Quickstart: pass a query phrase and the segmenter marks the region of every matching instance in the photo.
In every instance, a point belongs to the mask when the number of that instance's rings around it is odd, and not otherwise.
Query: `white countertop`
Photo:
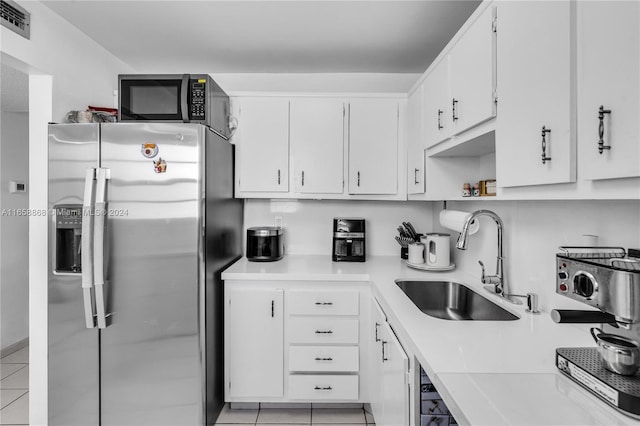
[[[426,372],[434,382],[459,424],[486,425],[573,425],[640,424],[640,422],[618,412],[587,392],[557,371],[555,364],[555,348],[596,346],[589,333],[589,325],[553,323],[547,311],[538,315],[526,314],[524,305],[513,305],[482,289],[479,278],[456,270],[448,272],[429,272],[411,269],[397,256],[368,257],[365,263],[332,262],[330,256],[300,256],[288,255],[278,262],[249,262],[244,257],[222,273],[222,279],[246,280],[327,281],[367,281],[372,283],[372,292],[381,305],[391,325],[406,349],[414,354]],[[422,313],[397,286],[395,279],[406,279],[456,281],[462,283],[521,318],[514,321],[452,321],[435,318]]]

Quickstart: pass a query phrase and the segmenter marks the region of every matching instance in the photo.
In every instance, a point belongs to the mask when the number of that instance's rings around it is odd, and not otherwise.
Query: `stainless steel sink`
[[[455,320],[507,321],[520,319],[518,317],[460,283],[443,281],[427,281],[395,280],[398,286],[421,311],[430,316],[442,319]]]

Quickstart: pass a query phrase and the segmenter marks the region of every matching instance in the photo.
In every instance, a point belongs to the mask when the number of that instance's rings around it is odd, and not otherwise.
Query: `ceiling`
[[[267,0],[257,1],[180,1],[158,0],[152,1],[48,0],[43,3],[138,72],[197,73],[308,73],[312,72],[343,73],[422,73],[476,8],[481,0],[423,0],[405,1],[351,0],[329,1],[300,0],[280,1]]]

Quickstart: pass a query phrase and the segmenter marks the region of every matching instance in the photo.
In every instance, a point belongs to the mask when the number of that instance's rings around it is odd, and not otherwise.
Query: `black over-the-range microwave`
[[[118,117],[120,122],[135,121],[159,121],[201,123],[209,126],[224,136],[229,136],[229,97],[209,75],[203,74],[124,74],[118,76],[119,84],[119,102]]]

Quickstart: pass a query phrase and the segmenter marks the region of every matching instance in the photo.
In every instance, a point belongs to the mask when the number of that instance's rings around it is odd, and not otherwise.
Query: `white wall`
[[[431,229],[433,219],[430,203],[424,202],[349,201],[331,200],[273,200],[249,199],[245,202],[245,228],[256,226],[274,226],[275,216],[282,216],[285,230],[285,254],[307,255],[305,254],[332,256],[332,226],[334,217],[362,217],[366,219],[367,242],[366,249],[368,255],[385,255],[400,256],[400,247],[393,237],[398,234],[396,228],[404,221],[410,221],[419,233]]]
[[[30,180],[29,209],[47,209],[47,121],[62,122],[66,113],[70,110],[84,109],[89,105],[113,106],[114,102],[113,92],[117,87],[117,74],[135,71],[38,1],[16,1],[31,14],[31,39],[27,40],[4,27],[0,28],[2,61],[30,75],[29,112],[29,148]],[[29,221],[29,283],[30,393],[30,425],[47,425],[48,410],[47,405],[47,258],[46,217],[31,217]]]
[[[113,106],[113,91],[117,89],[117,74],[125,72],[133,72],[131,68],[52,11],[40,1],[16,1],[31,14],[31,39],[27,40],[6,28],[1,28],[3,61],[15,60],[22,65],[22,71],[26,71],[30,74],[47,74],[53,76],[53,121],[62,122],[66,113],[70,110],[85,109],[89,105]]]
[[[1,236],[0,249],[0,344],[2,349],[28,338],[28,217],[10,214],[12,209],[28,209],[28,195],[24,193],[9,193],[9,180],[23,181],[28,184],[28,114],[24,112],[10,112],[2,111],[1,121],[0,150],[0,197],[3,214],[0,220]]]
[[[555,293],[556,277],[555,255],[561,245],[585,245],[583,234],[599,235],[599,245],[640,248],[640,201],[488,201],[473,201],[447,202],[448,209],[472,212],[479,209],[487,209],[496,212],[504,222],[504,245],[507,278],[511,293],[523,294],[533,292],[539,294],[541,306],[545,312],[555,308],[586,309],[586,305],[575,302]],[[496,224],[488,218],[481,218],[481,226],[478,233],[470,236],[468,248],[465,252],[454,248],[458,234],[450,230],[452,248],[451,253],[458,268],[462,269],[479,277],[481,272],[478,260],[483,260],[489,274],[495,273],[496,255]],[[443,203],[435,203],[436,229],[442,230],[437,219]]]
[[[361,93],[406,93],[422,74],[360,73],[283,73],[279,74],[269,73],[212,73],[211,75],[222,88],[230,95],[245,92],[280,92]]]

